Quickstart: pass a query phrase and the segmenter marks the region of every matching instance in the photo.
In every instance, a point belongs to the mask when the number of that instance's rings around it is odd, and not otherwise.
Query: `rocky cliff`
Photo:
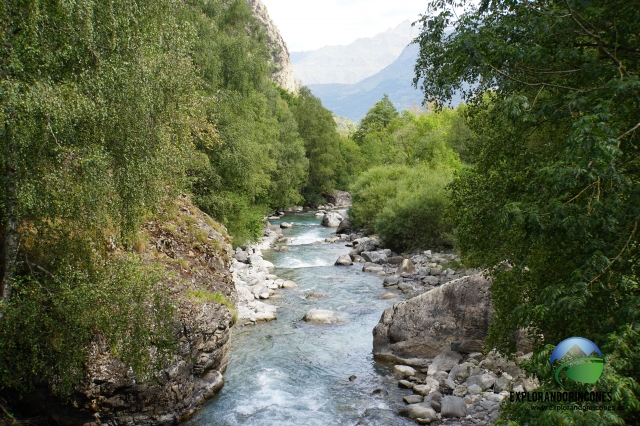
[[[223,373],[228,361],[231,330],[236,321],[236,292],[229,270],[233,253],[230,238],[223,227],[191,204],[187,197],[183,197],[170,209],[144,225],[133,248],[147,263],[158,265],[164,271],[163,282],[176,308],[175,329],[176,349],[170,363],[150,380],[142,381],[109,351],[107,342],[98,333],[89,349],[90,355],[84,381],[76,387],[68,405],[49,395],[46,389],[39,389],[22,401],[20,411],[32,413],[38,411],[60,425],[108,424],[113,425],[135,424],[142,425],[174,424],[188,418],[221,389],[224,383]]]
[[[256,19],[265,29],[267,40],[273,63],[272,77],[275,83],[290,92],[297,92],[297,87],[295,81],[293,70],[290,60],[290,55],[286,44],[277,28],[269,16],[266,8],[261,0],[247,0],[253,10],[253,14]]]

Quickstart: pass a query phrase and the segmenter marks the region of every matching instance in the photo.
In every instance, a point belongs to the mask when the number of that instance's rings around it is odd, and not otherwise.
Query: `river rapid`
[[[362,272],[362,263],[351,266],[334,266],[335,259],[351,250],[342,243],[324,243],[335,229],[322,227],[312,212],[285,215],[282,220],[296,223],[292,229],[283,229],[284,236],[294,239],[288,245],[291,251],[263,250],[264,258],[275,265],[274,273],[281,278],[293,280],[299,285],[299,289],[279,289],[267,302],[278,306],[277,320],[252,326],[236,326],[233,334],[230,360],[225,376],[225,386],[188,425],[254,425],[258,426],[281,425],[356,425],[368,409],[396,410],[390,401],[401,399],[392,395],[385,397],[383,389],[393,394],[400,392],[391,374],[391,366],[374,360],[372,352],[372,330],[379,320],[384,309],[401,299],[379,300],[379,296],[385,293],[380,276]],[[334,325],[318,325],[305,323],[300,319],[312,308],[327,309],[335,312],[342,322]],[[393,415],[393,424],[416,424]],[[367,425],[379,423],[372,417],[367,417]],[[326,296],[306,298],[311,293],[318,293]]]

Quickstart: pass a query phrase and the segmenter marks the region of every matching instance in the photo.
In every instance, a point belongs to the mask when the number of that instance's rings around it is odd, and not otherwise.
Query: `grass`
[[[144,253],[147,249],[149,245],[148,242],[148,235],[145,233],[138,233],[136,237],[133,242],[133,248],[135,252],[139,254]]]
[[[232,313],[234,319],[234,323],[237,319],[237,312],[235,306],[222,294],[218,292],[211,292],[204,290],[191,290],[187,291],[187,297],[188,297],[198,304],[209,303],[217,303],[226,306],[228,310]]]

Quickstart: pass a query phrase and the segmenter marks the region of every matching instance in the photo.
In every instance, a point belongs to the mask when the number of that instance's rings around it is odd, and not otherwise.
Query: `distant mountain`
[[[390,99],[399,111],[421,106],[424,96],[420,90],[413,87],[414,69],[419,49],[419,45],[413,44],[406,47],[395,61],[378,73],[355,84],[328,84],[308,85],[314,95],[320,98],[324,106],[335,114],[341,116],[346,117],[353,121],[358,122],[374,104],[382,98],[384,94],[388,94]],[[456,107],[461,101],[460,96],[456,94],[452,100],[451,104]]]
[[[388,30],[370,38],[361,38],[346,46],[326,46],[317,50],[301,52],[291,52],[291,61],[293,66],[295,78],[308,86],[314,84],[353,84],[375,74],[394,61],[417,34],[417,29],[413,28],[410,21],[406,20],[395,28]]]

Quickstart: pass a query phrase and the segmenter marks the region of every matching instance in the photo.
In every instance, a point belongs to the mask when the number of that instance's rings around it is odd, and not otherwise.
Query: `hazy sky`
[[[290,51],[300,51],[313,50],[328,45],[345,45],[363,37],[370,37],[396,26],[406,19],[413,21],[418,19],[420,13],[425,13],[427,0],[262,0],[266,6],[270,16],[280,31]]]

